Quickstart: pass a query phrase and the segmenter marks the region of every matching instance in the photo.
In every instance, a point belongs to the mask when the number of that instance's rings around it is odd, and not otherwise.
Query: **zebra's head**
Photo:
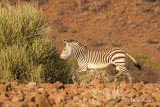
[[[65,46],[60,56],[61,59],[67,59],[71,54],[72,49],[71,44],[69,41],[64,40]]]

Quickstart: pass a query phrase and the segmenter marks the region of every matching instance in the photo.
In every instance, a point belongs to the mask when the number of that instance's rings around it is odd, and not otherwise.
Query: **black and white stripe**
[[[66,45],[61,55],[61,58],[64,59],[68,58],[70,55],[75,59],[78,61],[79,68],[75,71],[79,72],[88,70],[87,69],[87,68],[92,69],[102,69],[107,67],[108,65],[113,64],[115,65],[117,70],[121,72],[114,77],[116,78],[122,73],[126,74],[129,79],[130,82],[132,82],[130,74],[125,66],[126,62],[126,55],[130,57],[134,62],[136,66],[140,69],[141,68],[139,64],[135,61],[135,59],[125,52],[123,50],[119,49],[115,49],[97,50],[89,49],[86,47],[82,45],[78,42],[73,40],[68,40],[70,41],[64,41]]]

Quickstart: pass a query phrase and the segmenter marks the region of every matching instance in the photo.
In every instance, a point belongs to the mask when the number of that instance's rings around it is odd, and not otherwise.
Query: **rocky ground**
[[[114,106],[121,107],[119,106],[124,107],[132,106],[139,107],[143,106],[148,107],[159,107],[160,103],[160,84],[145,84],[142,82],[134,84],[128,83],[124,82],[123,80],[120,84],[114,83],[109,83],[101,84],[99,80],[91,80],[93,81],[89,84],[63,84],[59,82],[57,82],[53,84],[49,83],[41,84],[37,84],[33,82],[31,82],[27,84],[20,84],[16,82],[11,82],[1,83],[0,86],[0,106],[5,107],[38,107],[71,107],[108,107]]]

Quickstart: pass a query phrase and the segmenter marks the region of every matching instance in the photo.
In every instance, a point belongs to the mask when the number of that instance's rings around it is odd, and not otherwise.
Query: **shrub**
[[[39,7],[35,7],[25,4],[15,6],[11,6],[11,5],[7,3],[3,7],[1,3],[0,14],[0,47],[2,48],[8,46],[10,46],[14,44],[18,44],[21,45],[25,43],[32,43],[35,39],[40,38],[41,38],[45,35],[49,33],[49,28],[46,23],[45,25],[44,19],[41,12],[37,11],[37,8]]]
[[[51,82],[52,83],[57,81],[57,80],[62,82],[65,83],[69,82],[69,68],[68,68],[66,63],[65,62],[60,60],[58,53],[55,48],[55,46],[50,46],[49,42],[45,40],[38,39],[30,46],[26,45],[22,47],[23,46],[14,45],[1,50],[1,59],[0,75],[1,75],[0,79],[12,81],[13,80],[17,80],[23,82],[33,81],[39,83],[47,82]]]
[[[69,66],[68,68],[67,63],[68,62],[60,60],[59,55],[55,47],[55,45],[51,46],[49,40],[43,38],[47,38],[45,36],[49,34],[50,29],[46,23],[45,25],[44,17],[40,14],[42,13],[37,10],[37,7],[35,7],[25,4],[13,6],[6,4],[5,5],[0,7],[0,57],[0,81],[11,81],[15,80],[23,82],[27,82],[32,81],[39,83],[48,82],[54,83],[52,82],[60,81],[64,83],[66,83],[70,82]]]

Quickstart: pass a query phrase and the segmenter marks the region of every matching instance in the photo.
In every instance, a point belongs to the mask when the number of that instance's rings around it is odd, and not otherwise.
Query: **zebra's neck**
[[[81,45],[73,45],[72,47],[72,51],[71,56],[78,61],[84,59],[81,57],[84,57],[85,52],[87,49],[87,48]]]

